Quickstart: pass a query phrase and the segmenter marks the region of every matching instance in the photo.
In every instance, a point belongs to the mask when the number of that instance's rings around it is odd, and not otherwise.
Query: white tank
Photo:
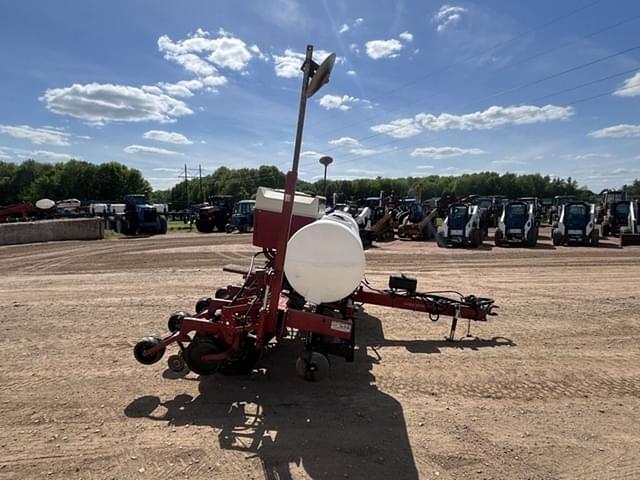
[[[343,212],[334,212],[300,229],[290,238],[287,248],[284,270],[287,278],[292,287],[309,302],[316,304],[342,300],[354,291],[360,284],[365,272],[365,257],[363,247],[360,239],[358,226],[351,216]]]

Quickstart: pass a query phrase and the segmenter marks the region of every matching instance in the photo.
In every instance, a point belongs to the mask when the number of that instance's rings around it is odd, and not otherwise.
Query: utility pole
[[[188,176],[187,165],[185,162],[184,168],[185,184],[186,196],[187,208],[188,208],[190,204],[189,199],[189,193]]]
[[[204,204],[205,200],[203,188],[202,181],[202,168],[200,163],[199,165],[199,183],[201,200]]]

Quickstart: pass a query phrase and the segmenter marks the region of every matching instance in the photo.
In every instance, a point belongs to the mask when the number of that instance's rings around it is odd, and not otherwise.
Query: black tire
[[[126,219],[122,219],[122,231],[121,233],[127,236],[131,236],[137,234],[136,229],[132,226],[130,221],[125,218]]]
[[[479,229],[475,229],[475,228],[471,230],[470,235],[470,244],[471,248],[479,248],[479,247],[482,243],[482,231]]]
[[[562,245],[563,241],[562,240],[562,236],[558,230],[553,230],[552,233],[552,242],[554,246],[558,246]]]
[[[233,233],[233,232],[235,228],[232,224],[227,224],[225,227],[225,232],[228,233]]]
[[[165,348],[161,349],[152,355],[146,355],[145,352],[150,349],[157,346],[162,342],[158,337],[143,337],[134,347],[134,356],[139,363],[146,365],[150,365],[156,363],[161,359],[165,352]]]
[[[189,370],[181,354],[176,354],[170,356],[167,360],[167,365],[170,370],[175,373],[185,373]]]
[[[261,352],[256,347],[254,338],[247,337],[244,342],[239,352],[224,363],[220,369],[220,373],[227,375],[242,375],[251,373],[255,365],[261,357]]]
[[[591,233],[590,238],[590,245],[593,247],[598,247],[599,245],[599,234],[598,230],[594,228]]]
[[[203,361],[202,357],[206,355],[221,353],[225,351],[227,347],[222,341],[214,337],[196,335],[185,349],[183,355],[185,361],[190,370],[199,375],[210,375],[216,373],[225,361]]]
[[[540,228],[536,227],[532,229],[532,232],[531,239],[528,246],[532,248],[536,247],[539,235],[539,229]]]
[[[608,223],[604,223],[603,225],[602,223],[602,235],[604,239],[610,235],[610,227]]]
[[[503,246],[503,234],[501,230],[497,229],[494,234],[494,242],[496,246]]]
[[[197,230],[202,233],[212,233],[214,229],[214,227],[213,223],[208,220],[197,218],[195,222]]]
[[[158,233],[161,234],[166,234],[168,229],[168,226],[166,218],[164,216],[160,216],[159,218],[160,228]]]
[[[199,314],[204,311],[207,310],[212,299],[209,297],[202,297],[196,302],[195,307],[196,314]]]
[[[220,218],[215,221],[215,228],[220,232],[225,232],[226,227],[227,223],[227,219],[225,218]]]
[[[228,290],[225,288],[220,288],[216,290],[215,295],[214,293],[215,298],[220,299],[226,298],[228,294]]]
[[[176,311],[170,315],[168,322],[168,328],[170,332],[174,333],[180,330],[184,317],[190,317],[189,313],[182,311]]]

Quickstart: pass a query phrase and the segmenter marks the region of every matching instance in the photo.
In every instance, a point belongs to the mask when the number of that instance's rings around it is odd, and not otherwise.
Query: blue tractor
[[[244,200],[239,202],[235,205],[233,213],[230,220],[230,223],[226,225],[225,231],[230,234],[237,229],[241,233],[247,233],[253,226],[255,202],[254,200]]]
[[[136,235],[140,233],[157,234],[167,234],[167,219],[162,215],[160,215],[155,206],[148,204],[144,195],[140,194],[130,194],[125,196],[125,205],[124,212],[120,214],[116,217],[116,232],[126,235]]]

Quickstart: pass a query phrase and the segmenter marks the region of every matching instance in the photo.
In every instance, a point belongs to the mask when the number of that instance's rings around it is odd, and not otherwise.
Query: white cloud
[[[191,144],[194,143],[182,134],[175,132],[171,132],[160,130],[151,130],[143,133],[143,138],[148,139],[164,142],[176,144]]]
[[[376,154],[381,152],[380,150],[364,148],[355,148],[350,150],[349,149],[349,153],[359,156],[368,156]]]
[[[343,25],[339,28],[338,32],[341,34],[346,32],[349,31],[350,27],[346,24],[341,24]]]
[[[299,155],[303,158],[308,159],[318,159],[323,156],[322,154],[314,151],[304,151]]]
[[[328,143],[332,145],[343,146],[361,146],[360,142],[356,139],[351,137],[339,137],[341,138],[330,140]]]
[[[456,115],[444,113],[437,116],[423,113],[416,115],[415,119],[422,127],[431,130],[457,129],[461,130],[490,129],[509,124],[517,125],[538,123],[556,120],[568,120],[574,113],[573,108],[550,105],[541,107],[529,105],[519,106],[491,106],[487,110],[463,115]]]
[[[204,86],[203,83],[198,80],[194,80],[190,81],[183,81],[176,83],[171,83],[161,82],[156,84],[169,95],[175,97],[182,97],[187,98],[193,96],[193,91],[201,89]],[[191,82],[192,88],[190,88],[182,82]]]
[[[181,65],[190,72],[202,77],[214,75],[218,72],[213,66],[220,68],[226,68],[236,71],[242,71],[246,69],[251,59],[258,57],[262,59],[263,55],[257,45],[249,45],[239,38],[230,33],[220,29],[218,38],[211,38],[210,33],[199,28],[195,33],[191,34],[185,39],[175,42],[167,35],[161,36],[158,40],[159,51],[165,53],[165,58]]]
[[[417,157],[425,157],[435,159],[442,159],[466,155],[479,155],[487,152],[477,148],[472,148],[468,149],[456,147],[421,147],[413,150],[410,156]]]
[[[483,111],[460,115],[445,113],[437,115],[420,113],[411,118],[398,119],[386,124],[375,125],[371,127],[372,131],[386,134],[395,138],[407,138],[418,134],[423,129],[437,131],[450,129],[465,130],[475,130],[492,129],[508,124],[521,125],[569,119],[574,113],[574,108],[549,105],[541,107],[529,105],[519,106],[492,106]]]
[[[122,150],[126,153],[134,155],[137,154],[165,155],[182,155],[181,153],[174,151],[161,148],[153,147],[138,145],[129,145]]]
[[[367,55],[374,60],[385,58],[394,58],[398,56],[403,47],[402,43],[396,39],[391,39],[387,40],[373,40],[366,42],[365,46]]]
[[[30,140],[34,144],[44,144],[56,146],[65,146],[69,145],[69,137],[70,135],[59,129],[49,128],[36,128],[26,125],[0,125],[0,132],[11,136],[15,138]]]
[[[323,107],[328,110],[335,109],[346,111],[352,108],[354,102],[355,103],[361,102],[362,100],[358,98],[346,95],[340,96],[336,95],[326,94],[319,100],[319,104]]]
[[[588,134],[588,136],[596,138],[631,138],[640,137],[640,125],[622,124],[613,126],[593,131]]]
[[[431,165],[419,165],[415,167],[418,169],[432,169],[435,167]]]
[[[640,96],[640,72],[638,72],[630,78],[625,80],[623,86],[618,89],[614,92],[614,95],[619,96]]]
[[[358,54],[360,53],[360,50],[358,44],[354,43],[353,43],[349,45],[349,48],[353,53]]]
[[[353,168],[352,169],[348,169],[347,168],[346,173],[356,175],[364,175],[368,177],[373,177],[377,176],[382,175],[385,173],[381,171],[375,171],[367,169],[363,169]]]
[[[43,158],[52,160],[57,161],[67,161],[71,159],[80,159],[82,158],[76,155],[71,155],[64,153],[54,152],[43,150],[29,151],[24,157],[35,158]]]
[[[382,133],[390,136],[394,138],[408,138],[416,135],[420,133],[420,129],[413,119],[410,118],[406,119],[401,119],[395,120],[387,124],[372,125],[371,130],[377,133]]]
[[[352,70],[349,70],[345,73],[348,75],[352,76],[356,75],[356,71]]]
[[[286,49],[283,55],[273,55],[274,63],[274,69],[277,76],[285,78],[294,78],[302,76],[301,67],[305,59],[305,55],[290,49]],[[331,53],[324,50],[314,50],[314,58],[316,62],[320,64]],[[344,61],[342,57],[337,57],[335,62],[340,63]]]
[[[194,113],[185,103],[163,93],[152,92],[147,88],[141,88],[123,85],[90,83],[85,85],[77,84],[64,88],[48,89],[40,99],[45,102],[48,109],[54,113],[71,116],[82,119],[95,124],[102,124],[112,122],[127,122],[156,121],[165,123],[175,121],[178,117]]]
[[[445,30],[450,26],[457,24],[468,11],[467,9],[463,7],[444,4],[434,16],[433,21],[437,26],[437,31],[441,32]]]
[[[607,153],[587,153],[585,154],[565,154],[560,157],[564,159],[579,160],[592,160],[612,158],[612,155]]]
[[[22,159],[36,159],[40,160],[67,161],[71,159],[81,160],[81,156],[58,152],[54,152],[46,150],[31,150],[19,148],[5,147],[0,147],[0,159],[5,159],[9,160],[14,157]]]
[[[353,26],[356,27],[360,25],[364,22],[364,18],[359,17],[354,20]]]
[[[399,38],[407,42],[412,42],[414,37],[412,36],[414,35],[407,31],[403,32],[404,33],[399,34]]]

